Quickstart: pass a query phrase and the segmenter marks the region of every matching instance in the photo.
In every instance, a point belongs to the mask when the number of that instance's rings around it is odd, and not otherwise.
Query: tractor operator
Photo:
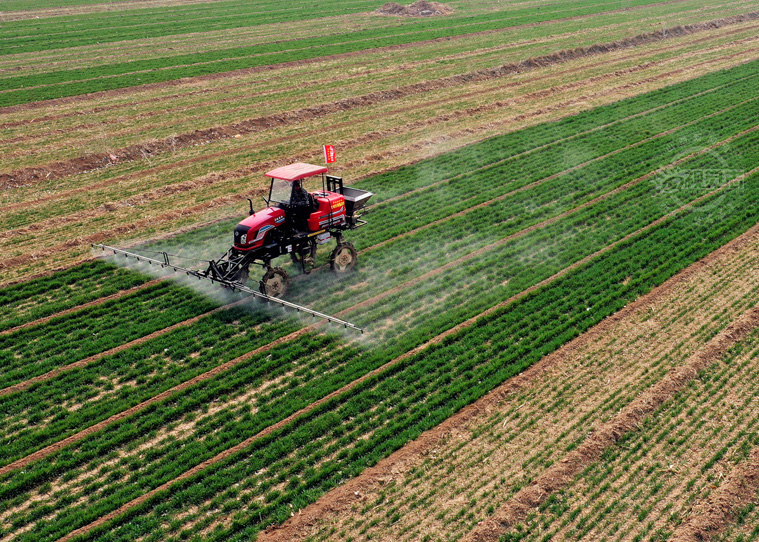
[[[295,228],[300,231],[308,231],[308,226],[307,221],[310,216],[311,212],[317,208],[317,203],[312,195],[303,188],[300,181],[294,181],[292,190],[291,201],[290,203],[292,208]]]

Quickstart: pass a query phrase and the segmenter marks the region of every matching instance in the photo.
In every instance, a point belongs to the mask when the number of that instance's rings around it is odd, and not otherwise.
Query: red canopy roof
[[[328,168],[323,166],[318,166],[305,163],[295,163],[290,165],[279,167],[264,174],[267,176],[273,178],[289,181],[296,181],[308,177],[328,172]]]

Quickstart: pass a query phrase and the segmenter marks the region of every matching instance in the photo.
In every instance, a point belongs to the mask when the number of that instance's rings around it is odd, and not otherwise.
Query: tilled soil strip
[[[700,542],[714,539],[734,521],[741,510],[750,505],[755,504],[759,490],[759,447],[754,447],[747,459],[733,468],[725,482],[721,484],[717,490],[710,494],[706,501],[696,504],[691,514],[677,527],[672,535],[668,540],[672,542]]]
[[[597,428],[592,433],[581,445],[545,471],[537,478],[518,492],[491,517],[482,522],[464,538],[464,542],[476,542],[497,541],[508,529],[525,520],[530,512],[536,509],[548,496],[565,487],[588,465],[600,459],[604,451],[615,444],[623,435],[639,428],[644,419],[680,391],[702,371],[721,359],[729,349],[744,339],[759,326],[759,307],[753,307],[710,341],[682,365],[674,368],[661,380],[620,411],[613,419]]]
[[[66,542],[74,538],[85,534],[151,499],[157,494],[170,488],[175,484],[192,477],[208,467],[225,459],[244,449],[257,440],[282,428],[291,422],[311,412],[324,404],[435,344],[439,344],[448,337],[475,324],[517,300],[563,276],[598,256],[605,253],[631,238],[656,226],[670,217],[723,190],[739,180],[735,179],[721,187],[687,204],[642,228],[580,260],[533,286],[449,329],[407,352],[336,390],[232,447],[201,463],[174,479],[166,482],[141,496],[108,513],[97,520],[73,531],[61,538],[58,542]],[[18,461],[19,465],[28,463],[25,458]],[[341,312],[336,316],[340,316],[353,308]],[[759,171],[758,167],[746,175]],[[0,468],[0,475],[7,471]],[[306,328],[295,333],[305,332]],[[381,296],[389,295],[385,291]],[[756,318],[759,319],[759,310]]]
[[[26,328],[38,326],[44,324],[53,319],[61,317],[87,309],[125,296],[157,284],[164,279],[155,279],[138,286],[117,292],[111,295],[96,299],[91,301],[56,313],[30,322],[25,323],[15,327],[0,331],[0,336],[9,335]],[[3,391],[0,391],[1,396]]]
[[[301,66],[320,63],[326,60],[336,60],[364,55],[368,52],[389,52],[425,45],[469,38],[477,36],[510,32],[515,28],[530,28],[551,23],[573,21],[588,19],[599,16],[599,12],[585,15],[555,19],[543,22],[531,23],[500,29],[481,31],[402,44],[392,45],[364,50],[337,54],[260,66],[185,78],[130,87],[120,88],[83,95],[77,95],[10,106],[0,107],[0,114],[4,114],[45,107],[79,102],[98,97],[118,96],[131,93],[138,89],[142,91],[147,91],[181,85],[191,81],[197,82],[209,81],[242,75],[252,74],[284,68]],[[681,3],[689,0],[666,0],[661,2],[639,6],[621,8],[600,13],[602,15],[631,12],[657,6]]]
[[[346,511],[356,504],[357,495],[365,494],[399,469],[405,472],[422,463],[428,456],[429,451],[447,438],[491,410],[493,406],[539,381],[554,366],[562,362],[574,353],[606,336],[616,324],[655,302],[666,298],[681,284],[731,253],[737,252],[744,246],[755,243],[759,240],[759,223],[743,234],[682,271],[645,295],[637,299],[564,346],[543,358],[539,362],[507,381],[479,400],[466,407],[436,427],[425,432],[419,437],[353,479],[325,494],[321,499],[301,510],[293,517],[281,525],[273,526],[258,536],[259,542],[291,542],[308,537],[312,526],[328,515]]]
[[[172,325],[144,336],[89,357],[52,370],[27,380],[2,389],[0,389],[0,397],[21,391],[33,385],[56,377],[65,372],[82,367],[106,357],[123,351],[148,341],[166,334],[177,329],[191,325],[195,323],[201,319],[239,305],[249,300],[249,298],[246,298],[227,305],[222,306],[202,314]],[[0,474],[2,474],[2,469],[0,469]]]
[[[134,160],[184,147],[258,131],[273,126],[287,125],[307,119],[321,117],[328,114],[399,99],[411,95],[454,86],[495,79],[551,65],[655,42],[752,20],[759,19],[759,12],[751,12],[746,14],[646,33],[612,42],[567,50],[489,69],[479,70],[474,72],[372,93],[318,106],[251,119],[233,124],[191,132],[145,144],[134,145],[108,153],[95,153],[68,160],[37,167],[26,168],[9,173],[0,174],[0,189],[10,189],[103,167],[116,162]]]

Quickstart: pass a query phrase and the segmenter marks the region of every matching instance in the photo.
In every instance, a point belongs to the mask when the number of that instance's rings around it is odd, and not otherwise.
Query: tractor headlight
[[[247,234],[243,234],[241,237],[241,244],[247,244]]]

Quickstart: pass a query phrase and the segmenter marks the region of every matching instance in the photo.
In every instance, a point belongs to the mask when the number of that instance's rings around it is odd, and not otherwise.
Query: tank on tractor
[[[267,208],[254,212],[251,199],[249,215],[234,228],[233,245],[221,259],[210,262],[204,275],[221,281],[245,284],[249,277],[251,265],[261,265],[265,271],[260,281],[260,291],[271,297],[280,297],[286,292],[289,279],[284,269],[272,266],[272,261],[281,256],[289,254],[293,262],[307,275],[313,269],[318,246],[335,240],[335,246],[330,257],[330,266],[335,273],[345,273],[355,266],[358,253],[352,244],[343,240],[343,233],[366,224],[359,214],[371,196],[371,192],[343,185],[342,177],[328,175],[328,168],[305,163],[296,163],[269,171],[265,175],[271,179]],[[320,176],[321,189],[308,193],[303,186],[304,182]]]

